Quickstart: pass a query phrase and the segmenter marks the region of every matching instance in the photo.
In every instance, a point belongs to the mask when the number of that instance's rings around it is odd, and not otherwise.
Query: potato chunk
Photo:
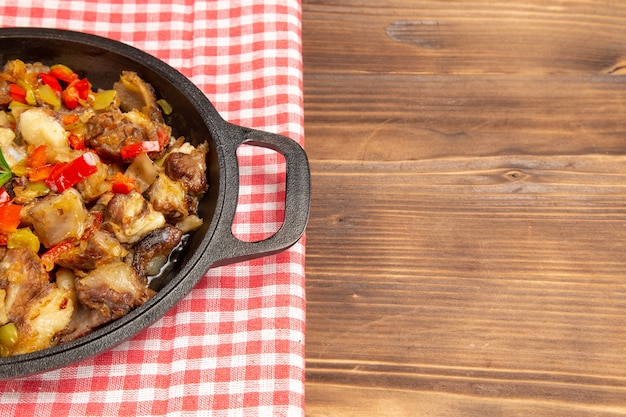
[[[68,133],[63,127],[46,109],[40,108],[32,108],[21,113],[19,120],[19,130],[23,139],[27,143],[35,146],[44,145],[54,148],[69,147]]]

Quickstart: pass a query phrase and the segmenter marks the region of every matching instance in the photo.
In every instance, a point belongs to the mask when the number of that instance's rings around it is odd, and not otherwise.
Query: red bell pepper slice
[[[66,240],[55,245],[41,256],[41,260],[44,267],[48,272],[52,270],[57,259],[63,254],[74,248],[74,244],[72,241]]]
[[[53,168],[50,175],[52,176],[57,174],[56,173],[61,171],[68,163],[66,162],[58,162],[60,163],[53,164]]]
[[[6,233],[10,233],[16,231],[20,223],[21,219],[21,214],[22,206],[16,204],[11,203],[0,206],[0,232]]]
[[[60,193],[96,172],[98,159],[96,155],[92,152],[88,152],[84,154],[64,165],[54,168],[46,181],[46,185],[53,191]]]
[[[55,93],[60,94],[61,94],[62,90],[62,88],[57,78],[47,73],[39,73],[38,75],[43,84],[48,85]]]
[[[93,218],[91,226],[88,227],[83,234],[80,239],[83,241],[87,241],[93,234],[101,225],[103,222],[103,216],[99,213],[93,213]]]
[[[63,91],[61,95],[63,102],[68,109],[75,109],[78,105],[81,100],[86,100],[88,97],[91,90],[91,85],[85,77],[84,79],[77,79],[71,82]]]
[[[71,83],[73,86],[77,91],[79,96],[82,100],[86,100],[89,96],[89,92],[91,92],[91,85],[89,81],[85,78],[79,80],[77,80]]]
[[[9,85],[9,93],[12,100],[17,101],[24,104],[27,104],[26,99],[26,90],[18,85],[13,83]]]
[[[62,99],[63,103],[67,108],[71,110],[75,109],[78,105],[79,101],[79,97],[77,89],[67,87],[62,93]]]
[[[125,160],[131,160],[141,153],[151,153],[158,152],[162,149],[159,141],[144,141],[124,146],[120,149],[120,153],[121,157]]]
[[[51,75],[58,79],[67,83],[70,83],[78,78],[78,74],[74,72],[68,67],[62,64],[56,64],[51,67],[49,73]]]
[[[112,192],[119,194],[127,194],[132,191],[135,187],[135,180],[125,175],[118,171],[112,178]]]

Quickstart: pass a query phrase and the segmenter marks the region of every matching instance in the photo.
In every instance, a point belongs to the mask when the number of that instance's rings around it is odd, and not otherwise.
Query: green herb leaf
[[[0,187],[4,185],[8,180],[10,180],[13,174],[12,173],[9,165],[4,157],[4,156],[1,149],[0,150]]]

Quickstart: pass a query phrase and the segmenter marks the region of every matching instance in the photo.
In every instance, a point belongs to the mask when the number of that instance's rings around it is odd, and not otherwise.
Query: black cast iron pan
[[[162,316],[193,288],[209,268],[279,252],[296,243],[304,232],[308,220],[310,201],[310,174],[306,154],[296,142],[283,136],[234,125],[224,120],[203,93],[183,75],[160,60],[135,48],[113,40],[77,32],[38,28],[0,28],[0,66],[10,59],[20,59],[25,62],[63,63],[90,80],[94,87],[110,88],[123,70],[135,71],[155,88],[158,97],[167,99],[175,110],[168,121],[175,136],[182,136],[195,145],[207,140],[210,148],[208,164],[209,191],[200,204],[199,213],[204,220],[204,226],[192,234],[178,259],[158,282],[157,294],[145,304],[123,317],[77,340],[37,352],[0,359],[0,379],[26,375],[57,368],[104,351],[139,332]],[[286,165],[286,190],[284,223],[277,233],[267,239],[257,242],[243,242],[233,236],[231,228],[238,202],[239,174],[236,150],[243,143],[274,149],[285,157]]]

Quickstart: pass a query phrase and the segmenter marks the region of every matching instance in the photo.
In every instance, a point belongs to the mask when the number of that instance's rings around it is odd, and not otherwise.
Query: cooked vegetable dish
[[[165,99],[157,99],[152,87],[134,72],[122,72],[118,81],[107,90],[95,89],[88,80],[61,63],[51,66],[14,60],[6,63],[0,78],[0,354],[6,356],[33,352],[78,338],[142,305],[155,294],[148,284],[162,269],[186,235],[203,224],[196,207],[207,189],[206,167],[207,143],[196,146],[174,136],[164,117],[173,110]]]

